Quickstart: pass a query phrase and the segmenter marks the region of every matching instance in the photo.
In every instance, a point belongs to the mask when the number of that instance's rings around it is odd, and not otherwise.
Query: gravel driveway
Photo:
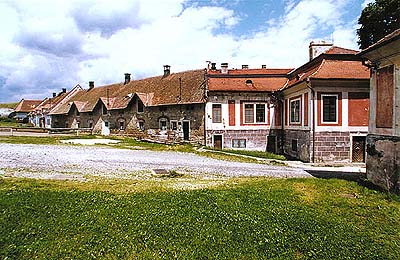
[[[145,177],[154,174],[155,169],[173,170],[180,173],[194,175],[231,177],[236,176],[260,176],[283,177],[312,177],[308,173],[301,169],[289,167],[273,166],[263,164],[232,162],[218,160],[187,153],[119,149],[95,146],[38,145],[20,144],[6,144],[0,143],[0,175],[39,178],[70,179],[83,179],[86,175],[94,176],[128,178],[136,178]]]

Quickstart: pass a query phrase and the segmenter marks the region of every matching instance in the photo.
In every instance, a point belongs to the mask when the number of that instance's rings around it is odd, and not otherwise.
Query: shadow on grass
[[[312,170],[308,170],[306,171],[314,177],[324,179],[333,179],[331,178],[341,179],[349,181],[353,181],[357,183],[361,186],[365,187],[369,189],[378,191],[382,192],[385,190],[380,187],[374,184],[368,180],[366,175],[365,173],[355,172],[344,172],[326,171]]]

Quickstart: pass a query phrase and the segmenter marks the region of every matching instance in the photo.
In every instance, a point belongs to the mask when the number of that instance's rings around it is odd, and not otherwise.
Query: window
[[[300,98],[289,101],[291,102],[290,103],[290,123],[300,123]]]
[[[338,96],[336,95],[321,95],[322,101],[322,122],[325,123],[337,123],[337,104]]]
[[[142,131],[146,130],[145,129],[144,125],[144,121],[139,121],[138,124],[138,128]]]
[[[138,114],[139,113],[143,113],[144,111],[144,106],[141,100],[139,99],[138,98],[137,109]]]
[[[244,122],[247,123],[266,123],[266,104],[244,104]]]
[[[167,130],[167,119],[163,118],[159,120],[159,126],[160,130]]]
[[[104,124],[105,127],[109,127],[109,122],[107,121],[105,121]]]
[[[291,144],[292,151],[293,151],[297,152],[298,142],[298,140],[296,139],[292,139],[292,146]]]
[[[124,130],[125,128],[125,121],[119,121],[119,128],[120,130]]]
[[[178,122],[175,120],[171,120],[170,123],[171,130],[177,130],[178,128]]]
[[[215,123],[222,123],[222,108],[221,104],[213,104],[212,107],[212,122]]]
[[[246,148],[246,139],[232,139],[232,148]]]
[[[93,128],[93,122],[91,120],[89,123],[89,128]]]

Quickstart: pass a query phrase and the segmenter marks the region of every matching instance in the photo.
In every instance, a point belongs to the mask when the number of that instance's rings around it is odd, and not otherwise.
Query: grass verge
[[[94,258],[117,259],[327,259],[397,259],[400,247],[400,199],[397,195],[388,202],[384,194],[361,187],[355,183],[341,180],[247,178],[243,179],[230,179],[215,187],[195,190],[175,190],[169,185],[172,180],[168,179],[153,185],[146,182],[113,180],[84,183],[17,179],[0,179],[0,258],[20,259],[41,258],[66,258],[83,259]]]

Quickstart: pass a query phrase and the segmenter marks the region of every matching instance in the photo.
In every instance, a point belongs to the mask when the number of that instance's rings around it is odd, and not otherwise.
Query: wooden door
[[[222,135],[215,135],[213,136],[214,142],[214,148],[218,149],[222,149]]]
[[[352,162],[365,162],[365,153],[366,137],[364,136],[354,136],[352,142]]]

